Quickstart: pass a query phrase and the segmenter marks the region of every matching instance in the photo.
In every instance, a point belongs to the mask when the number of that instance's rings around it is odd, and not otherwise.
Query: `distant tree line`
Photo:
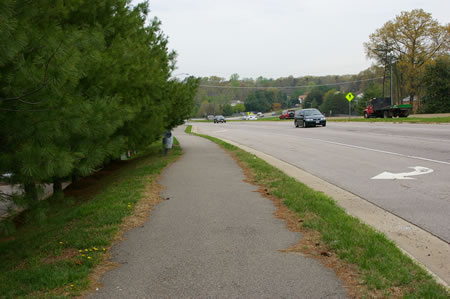
[[[315,107],[334,114],[348,113],[348,102],[344,95],[349,92],[363,95],[351,101],[352,109],[361,115],[368,101],[374,97],[389,97],[392,84],[393,102],[399,104],[408,96],[416,111],[427,113],[450,112],[449,70],[450,24],[441,25],[428,14],[419,8],[410,12],[403,12],[394,19],[386,23],[369,36],[369,41],[364,44],[367,56],[375,61],[375,65],[355,75],[287,77],[275,79],[261,77],[240,79],[238,74],[231,75],[229,80],[214,76],[201,79],[201,85],[195,98],[195,116],[203,116],[207,110],[210,114],[217,113],[230,113],[224,107],[238,101],[245,104],[245,111],[257,110],[264,112],[294,106],[299,95],[307,95],[303,107]],[[392,79],[390,83],[390,70],[392,65]],[[368,80],[374,78],[382,78],[378,80]]]
[[[20,0],[1,0],[0,8],[0,174],[11,173],[10,182],[24,185],[29,204],[37,198],[39,183],[54,183],[55,189],[61,188],[61,181],[88,175],[128,150],[141,150],[160,138],[163,131],[175,127],[191,114],[199,80],[190,77],[181,82],[170,77],[175,66],[175,53],[168,51],[167,39],[161,30],[159,21],[155,18],[147,25],[146,20],[149,10],[147,4],[141,4],[131,7],[129,1],[113,0],[90,1],[86,0],[61,1],[45,0],[36,1]]]

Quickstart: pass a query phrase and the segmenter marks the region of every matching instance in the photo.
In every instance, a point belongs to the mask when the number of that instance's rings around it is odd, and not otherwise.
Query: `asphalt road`
[[[195,123],[199,133],[225,138],[250,147],[280,159],[306,171],[359,196],[420,227],[445,241],[450,243],[450,124],[433,125],[377,123],[348,123],[328,122],[327,127],[305,128],[295,128],[292,122],[229,122],[225,124]],[[383,172],[398,173],[408,173],[404,179],[373,179]],[[411,168],[419,166],[428,169],[425,174],[410,176],[415,170]]]
[[[214,143],[202,138],[185,134],[180,127],[175,133],[183,148],[184,156],[164,171],[161,183],[165,188],[163,198],[171,198],[156,206],[149,219],[142,227],[131,230],[125,236],[125,240],[113,247],[114,260],[120,262],[121,266],[105,274],[102,279],[104,286],[89,297],[94,298],[347,298],[347,292],[332,270],[326,268],[317,261],[301,255],[279,251],[293,245],[302,237],[297,233],[290,232],[283,221],[272,216],[275,209],[271,201],[256,192],[256,187],[245,182],[242,171],[233,159]]]

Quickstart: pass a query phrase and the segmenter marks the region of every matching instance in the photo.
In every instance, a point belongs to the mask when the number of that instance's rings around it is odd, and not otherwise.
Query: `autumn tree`
[[[369,42],[365,43],[366,53],[370,58],[375,58],[381,65],[386,65],[387,60],[394,59],[404,75],[404,84],[409,95],[412,104],[414,96],[418,95],[422,86],[421,78],[426,66],[435,58],[441,54],[448,52],[450,47],[449,42],[450,25],[440,25],[432,16],[421,9],[416,9],[409,12],[403,12],[393,20],[387,22],[379,29],[374,33],[369,36]]]

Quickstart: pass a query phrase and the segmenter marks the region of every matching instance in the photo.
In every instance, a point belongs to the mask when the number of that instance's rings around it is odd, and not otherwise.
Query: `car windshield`
[[[304,113],[304,115],[309,116],[317,115],[321,116],[322,114],[317,110],[305,110]]]

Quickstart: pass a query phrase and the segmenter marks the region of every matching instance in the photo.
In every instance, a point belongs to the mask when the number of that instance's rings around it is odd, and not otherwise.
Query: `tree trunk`
[[[417,111],[417,106],[414,102],[415,95],[414,94],[410,94],[410,103],[412,108],[412,112],[415,114]]]
[[[62,182],[61,178],[54,178],[53,183],[53,192],[54,194],[58,192],[61,192],[62,190]]]
[[[24,185],[24,189],[26,196],[27,196],[32,199],[32,200],[37,202],[39,198],[38,199],[38,194],[36,185],[33,183],[27,183],[25,184]]]
[[[79,175],[75,174],[73,174],[72,177],[72,183],[73,183],[77,182],[80,178]]]

